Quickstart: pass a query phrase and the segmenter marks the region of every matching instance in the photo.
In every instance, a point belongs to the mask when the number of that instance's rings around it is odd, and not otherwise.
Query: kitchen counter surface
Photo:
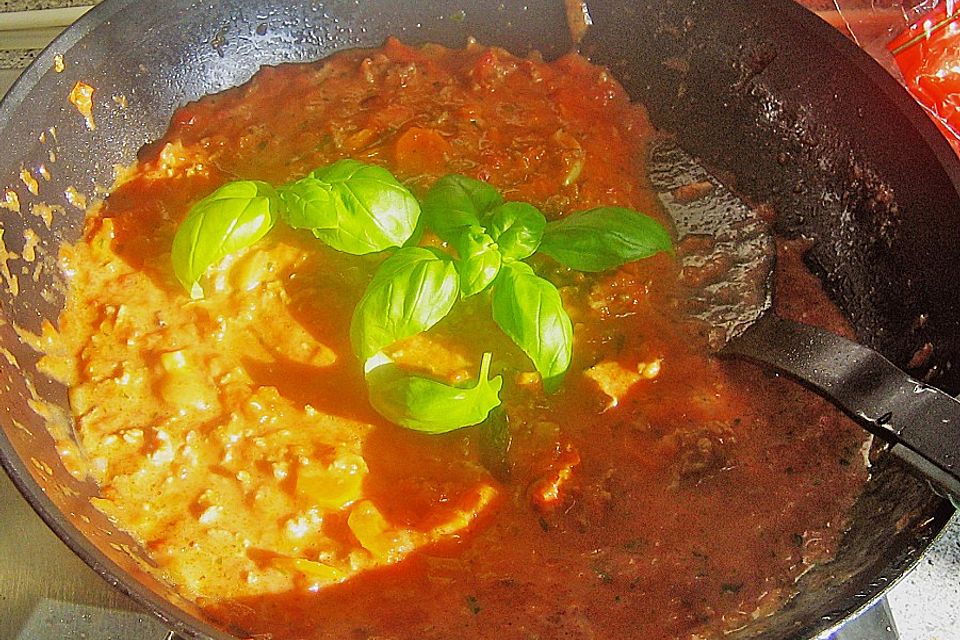
[[[44,46],[58,34],[60,30],[78,17],[86,9],[101,2],[101,0],[0,0],[0,95],[6,92],[21,70],[28,65]]]
[[[102,0],[0,0],[0,11],[5,12],[72,7],[95,4]]]

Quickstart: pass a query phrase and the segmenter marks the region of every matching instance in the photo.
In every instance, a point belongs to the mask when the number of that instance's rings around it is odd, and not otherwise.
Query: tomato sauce
[[[174,516],[162,526],[130,509],[123,464],[140,464],[116,454],[99,475],[106,511],[154,552],[162,569],[219,624],[245,638],[709,638],[774,613],[795,591],[795,580],[815,564],[829,561],[844,529],[845,515],[866,478],[864,433],[831,406],[790,382],[744,363],[718,361],[709,351],[704,328],[684,315],[685,286],[675,257],[662,254],[605,274],[578,274],[542,257],[533,266],[558,287],[574,323],[574,362],[559,392],[549,395],[527,382],[531,364],[496,328],[481,300],[468,300],[430,332],[432,349],[475,364],[483,351],[494,351],[495,372],[505,376],[501,432],[478,426],[439,436],[414,433],[387,423],[368,407],[360,363],[350,354],[349,317],[379,259],[338,255],[301,232],[275,231],[262,250],[281,311],[257,312],[258,296],[242,293],[226,307],[192,307],[173,277],[168,257],[173,234],[191,204],[228,180],[245,177],[280,184],[345,156],[384,166],[421,196],[438,177],[457,172],[493,183],[508,199],[532,202],[551,218],[601,205],[627,206],[664,218],[645,176],[646,147],[656,134],[644,112],[606,71],[573,54],[550,63],[472,44],[458,52],[433,45],[413,48],[391,39],[379,50],[348,51],[314,64],[266,68],[244,86],[180,108],[164,138],[142,150],[138,164],[87,222],[87,245],[106,237],[110,268],[157,292],[157,306],[183,308],[198,325],[187,342],[200,344],[232,317],[253,317],[242,340],[210,348],[236,352],[241,383],[208,365],[218,399],[203,419],[216,426],[245,406],[277,406],[277,415],[295,415],[282,446],[300,446],[305,458],[359,460],[363,486],[304,526],[323,531],[314,546],[288,547],[263,534],[260,545],[207,546],[202,520],[211,508],[195,484],[165,495],[195,506],[179,518],[197,521],[197,529],[180,530]],[[784,314],[849,331],[798,257],[802,248],[783,243],[778,292]],[[118,280],[79,277],[64,324],[78,355],[99,335]],[[296,473],[249,453],[249,468],[203,459],[190,472],[232,487],[250,474],[276,497],[278,515],[296,492]],[[348,557],[359,570],[329,584],[264,578],[255,590],[245,563],[268,564],[281,556],[311,560]],[[360,500],[413,542],[398,561],[367,563],[350,516],[351,500]],[[238,555],[240,564],[218,577],[194,576],[175,559],[185,553]],[[141,421],[171,420],[195,453],[217,437],[219,426],[201,427],[199,439],[162,409]],[[319,342],[308,359],[282,341],[293,330]],[[286,525],[253,515],[236,526],[244,534]],[[94,449],[109,430],[81,420]],[[92,376],[78,356],[76,383],[87,389]],[[232,283],[258,248],[223,276]],[[349,447],[313,432],[348,433]],[[161,308],[147,322],[169,325]],[[155,371],[157,363],[144,355],[144,370]],[[211,353],[204,363],[231,355]],[[186,444],[169,454],[177,461]]]

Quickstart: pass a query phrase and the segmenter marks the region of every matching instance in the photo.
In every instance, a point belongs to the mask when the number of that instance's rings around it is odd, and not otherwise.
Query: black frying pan
[[[960,368],[952,366],[960,354],[960,224],[960,163],[918,107],[878,65],[792,0],[709,2],[590,0],[593,25],[581,48],[596,62],[609,66],[631,94],[647,104],[658,127],[670,132],[745,197],[777,207],[779,232],[816,238],[810,263],[858,329],[860,339],[904,368],[919,346],[933,344],[932,357],[910,373],[955,393],[960,389]],[[66,407],[66,390],[36,373],[37,355],[20,343],[12,323],[36,332],[42,318],[55,319],[63,302],[61,277],[52,261],[59,243],[78,238],[83,214],[62,196],[69,185],[90,197],[112,182],[113,164],[132,162],[139,147],[160,135],[176,106],[243,82],[261,65],[317,59],[345,46],[376,46],[392,33],[410,42],[434,41],[460,47],[470,35],[521,54],[536,48],[551,58],[572,48],[560,0],[492,3],[474,0],[418,2],[393,0],[363,1],[222,0],[218,2],[109,0],[86,15],[31,66],[0,106],[0,177],[19,194],[21,214],[0,208],[6,248],[19,254],[25,226],[39,233],[48,264],[37,281],[20,271],[34,266],[12,258],[7,262],[21,289],[16,297],[2,286],[0,343],[18,363],[0,368],[0,458],[11,477],[46,522],[93,568],[185,636],[224,639],[231,637],[201,621],[199,611],[140,570],[138,548],[88,504],[97,488],[71,478],[60,465],[44,423],[27,405],[31,394]],[[744,630],[738,638],[809,638],[865,605],[911,565],[945,523],[953,509],[891,456],[880,455],[836,560],[803,576],[800,594],[783,611]],[[95,88],[95,130],[89,131],[66,97],[80,78]],[[40,196],[32,196],[17,177],[24,167],[36,175],[40,164],[46,164],[52,179],[40,183]],[[49,230],[28,210],[39,201],[65,207]],[[55,71],[56,54],[63,54],[65,70]],[[125,96],[124,109],[112,97]]]

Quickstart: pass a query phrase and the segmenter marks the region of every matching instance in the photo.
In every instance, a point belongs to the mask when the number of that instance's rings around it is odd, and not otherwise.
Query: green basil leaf
[[[459,279],[457,271],[449,256],[425,248],[405,247],[386,259],[379,267],[354,311],[350,329],[351,340],[355,353],[364,361],[396,341],[427,330],[448,314],[459,296]]]
[[[486,212],[502,203],[503,199],[496,189],[485,182],[454,174],[439,179],[429,191],[423,201],[423,213],[429,228],[445,241],[452,242],[467,228],[480,225],[481,219]]]
[[[485,289],[496,277],[501,267],[502,258],[492,238],[479,226],[472,226],[460,234],[455,243],[459,258],[456,264],[460,277],[461,296],[465,298],[473,295]]]
[[[308,177],[329,186],[331,193],[330,203],[334,209],[336,224],[329,224],[330,214],[308,209],[302,215],[303,220],[316,219],[320,225],[313,228],[314,235],[335,249],[355,255],[368,254],[403,245],[415,231],[421,210],[417,200],[387,169],[350,159],[345,159],[311,173]],[[305,205],[324,201],[318,190],[312,190],[318,199],[302,199]]]
[[[483,422],[491,410],[500,404],[499,393],[502,386],[502,376],[488,379],[492,355],[486,352],[482,359],[478,380],[473,386],[464,388],[448,385],[436,380],[410,374],[394,363],[383,364],[367,372],[367,379],[371,404],[376,411],[395,424],[414,430],[434,434],[444,433]]]
[[[228,255],[253,244],[265,235],[274,225],[281,206],[279,198],[273,187],[264,182],[244,180],[227,183],[192,206],[185,219],[178,228],[173,241],[171,256],[175,275],[180,282],[194,298],[202,298],[203,292],[198,282],[205,271]]]
[[[284,204],[283,219],[290,226],[297,229],[336,229],[338,225],[337,211],[339,205],[336,201],[337,197],[331,185],[315,178],[308,176],[297,181],[280,187],[278,192]]]
[[[619,207],[601,207],[573,214],[548,224],[539,250],[552,257],[563,265],[579,271],[598,272],[613,268],[629,262],[648,257],[660,251],[672,252],[672,242],[669,232],[653,218],[633,210]]]
[[[558,291],[554,285],[534,273],[530,266],[522,262],[508,262],[503,264],[498,277],[493,286],[492,305],[493,318],[500,327],[530,358],[543,379],[544,388],[549,392],[556,390],[571,363],[573,336],[572,324],[564,308]]]
[[[519,202],[506,202],[490,211],[485,222],[488,233],[496,242],[503,257],[508,259],[521,260],[530,256],[538,249],[548,221],[537,208],[527,203]]]

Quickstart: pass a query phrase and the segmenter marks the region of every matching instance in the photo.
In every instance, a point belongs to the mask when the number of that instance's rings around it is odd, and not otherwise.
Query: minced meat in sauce
[[[645,113],[607,72],[572,53],[550,63],[472,44],[461,50],[387,42],[382,49],[347,51],[317,63],[263,69],[248,84],[180,108],[165,138],[149,146],[103,204],[89,214],[84,240],[64,253],[72,290],[60,325],[62,350],[48,357],[47,366],[69,382],[79,438],[102,493],[96,505],[141,541],[166,577],[221,626],[241,636],[283,638],[709,638],[776,611],[795,590],[795,580],[815,563],[829,561],[844,527],[844,516],[866,478],[863,433],[828,404],[794,384],[743,363],[712,358],[700,326],[683,315],[684,286],[676,258],[663,254],[601,274],[582,274],[540,257],[533,266],[558,287],[576,328],[573,364],[558,394],[546,394],[532,382],[530,361],[495,329],[486,307],[468,300],[430,332],[394,346],[394,353],[451,380],[474,373],[483,350],[495,351],[495,370],[510,382],[490,423],[442,435],[423,435],[389,424],[368,406],[362,370],[349,345],[350,315],[380,258],[349,256],[328,250],[308,233],[282,229],[212,269],[205,300],[190,301],[169,266],[172,237],[190,205],[230,179],[249,178],[279,184],[346,156],[387,167],[418,196],[443,174],[460,173],[492,183],[509,199],[531,202],[552,217],[601,205],[619,205],[663,217],[645,176],[646,146],[655,134]],[[845,332],[845,324],[797,258],[798,246],[783,244],[780,270],[782,311]]]

